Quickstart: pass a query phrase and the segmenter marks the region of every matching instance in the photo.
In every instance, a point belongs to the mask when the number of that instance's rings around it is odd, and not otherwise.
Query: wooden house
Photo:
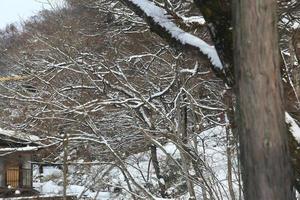
[[[32,174],[33,172],[32,167],[32,163],[33,155],[43,146],[39,142],[40,139],[38,137],[23,133],[19,132],[0,129],[0,197],[17,196],[29,194],[28,195],[35,193],[32,183]]]

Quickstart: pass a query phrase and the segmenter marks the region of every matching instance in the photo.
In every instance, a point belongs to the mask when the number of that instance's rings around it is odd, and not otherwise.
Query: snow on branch
[[[28,146],[24,147],[16,147],[12,148],[14,147],[10,148],[0,148],[0,152],[12,152],[10,153],[17,152],[22,152],[31,151],[35,151],[39,149],[41,147],[33,146]]]
[[[288,112],[285,112],[285,116],[286,124],[287,122],[290,126],[289,128],[294,137],[297,141],[299,144],[300,142],[300,128],[294,119],[290,116]]]
[[[156,5],[152,2],[147,0],[120,0],[130,8],[135,11],[135,13],[144,18],[150,23],[150,28],[158,30],[153,30],[161,36],[167,34],[171,42],[175,41],[183,46],[197,49],[202,54],[209,58],[209,59],[215,68],[222,69],[223,66],[217,53],[215,47],[208,44],[204,41],[197,37],[189,33],[188,33],[181,29],[174,23],[168,18],[171,16],[168,16],[166,11],[162,8]]]

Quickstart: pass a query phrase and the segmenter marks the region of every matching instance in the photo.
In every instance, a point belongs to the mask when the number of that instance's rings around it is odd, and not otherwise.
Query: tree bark
[[[160,193],[162,198],[166,198],[167,196],[166,192],[166,188],[164,182],[161,181],[164,180],[162,174],[161,176],[159,162],[157,156],[157,149],[155,145],[151,145],[150,150],[151,148],[151,156],[152,162],[158,182],[160,189]]]
[[[67,180],[68,166],[67,162],[68,158],[68,138],[67,133],[64,133],[63,144],[63,200],[67,200],[67,188],[68,182]]]
[[[272,0],[241,0],[235,2],[233,11],[235,23],[234,46],[235,74],[237,86],[237,109],[238,114],[237,119],[241,155],[242,173],[244,185],[244,194],[246,200],[263,200],[267,199],[278,200],[287,200],[292,199],[291,174],[290,160],[288,150],[287,129],[285,125],[281,86],[277,28],[276,5],[276,1]]]
[[[181,107],[180,102],[180,96],[177,100],[176,110],[177,114],[177,126],[178,138],[182,137],[181,138],[183,144],[187,144],[187,107],[185,106]],[[183,145],[182,150],[181,148],[179,149],[182,162],[182,167],[184,175],[185,175],[187,187],[189,194],[190,197],[188,198],[191,200],[196,198],[194,187],[192,180],[190,180],[189,175],[190,177],[189,170],[189,159],[184,150],[185,149]],[[183,97],[182,97],[183,99],[185,98]]]

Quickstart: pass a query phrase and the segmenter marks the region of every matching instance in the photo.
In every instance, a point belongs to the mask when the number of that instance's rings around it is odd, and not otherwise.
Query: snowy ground
[[[44,167],[44,173],[39,175],[37,167],[34,171],[35,182],[33,183],[33,187],[37,190],[42,194],[49,195],[61,195],[63,192],[63,186],[59,183],[62,183],[62,176],[63,174],[61,170],[56,167]],[[78,197],[83,197],[100,200],[105,200],[110,199],[110,192],[93,192],[86,188],[86,187],[78,185],[69,185],[67,188],[67,194],[70,195],[75,195]],[[43,177],[41,178],[46,181],[41,182],[39,177]]]
[[[129,191],[128,193],[128,186],[121,169],[110,164],[105,165],[84,165],[84,161],[78,161],[79,165],[75,165],[69,166],[68,177],[69,185],[66,192],[70,195],[75,195],[81,199],[97,199],[101,200],[112,199],[133,199]],[[224,136],[224,127],[216,127],[201,133],[197,137],[198,145],[198,149],[201,155],[205,155],[205,159],[208,166],[205,172],[211,185],[218,191],[218,196],[224,199],[228,199],[227,173],[226,168],[227,163],[226,158],[226,145],[224,145],[220,136]],[[153,193],[157,193],[158,183],[152,164],[149,164],[150,156],[150,152],[143,152],[129,156],[126,160],[125,163],[129,172],[137,183]],[[169,142],[164,145],[164,150],[158,149],[158,158],[160,162],[160,166],[164,174],[170,179],[167,191],[171,194],[177,193],[178,188],[180,188],[180,184],[184,183],[184,178],[174,170],[177,166],[169,160],[180,160],[180,154],[178,149],[173,143]],[[61,170],[55,167],[44,167],[44,173],[39,175],[37,167],[34,171],[35,182],[34,187],[43,194],[62,194],[63,190],[63,186],[62,178],[63,174]],[[195,189],[198,199],[202,199],[202,191],[200,185],[195,185]],[[175,199],[188,199],[187,193],[177,197]],[[172,180],[176,175],[179,181],[173,183]],[[135,188],[134,184],[131,183],[132,187]],[[115,188],[121,188],[116,191]]]

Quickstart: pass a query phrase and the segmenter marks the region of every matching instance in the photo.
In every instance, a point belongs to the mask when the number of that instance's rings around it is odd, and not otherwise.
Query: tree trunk
[[[276,12],[276,1],[272,0],[241,0],[235,2],[234,8],[233,12],[235,16],[235,56],[235,74],[237,86],[237,120],[240,143],[242,171],[244,186],[244,194],[246,200],[264,200],[268,199],[277,200],[288,200],[292,199],[291,175],[290,160],[288,152],[287,131],[285,124],[282,98],[278,49],[278,44]]]
[[[157,149],[155,145],[151,145],[151,156],[152,162],[158,182],[160,189],[160,193],[162,198],[166,198],[167,197],[165,184],[164,181],[163,177],[160,172],[159,162],[157,156]]]
[[[178,137],[181,137],[182,142],[185,144],[187,144],[187,108],[186,106],[180,107],[180,101],[177,101],[177,113],[178,133]],[[189,194],[190,198],[188,199],[196,199],[193,182],[190,180],[189,176],[189,159],[184,150],[182,150],[186,148],[183,147],[183,148],[179,150],[182,161],[182,166],[184,175],[185,175],[187,187]],[[179,97],[178,100],[180,99]]]
[[[66,133],[64,134],[63,143],[63,200],[67,200],[67,184],[68,186],[67,178],[68,166],[67,162],[68,158],[68,137]]]

